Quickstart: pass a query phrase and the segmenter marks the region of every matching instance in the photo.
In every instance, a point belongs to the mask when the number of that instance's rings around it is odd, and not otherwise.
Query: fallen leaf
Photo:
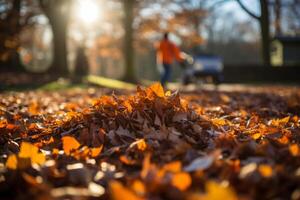
[[[6,167],[10,169],[15,170],[17,169],[17,159],[16,155],[12,154],[14,155],[10,155],[7,160],[6,163]]]
[[[102,145],[99,147],[92,148],[90,149],[91,151],[91,157],[93,157],[93,158],[98,156],[101,152],[103,148],[103,145]]]
[[[194,160],[189,165],[184,168],[184,171],[190,172],[198,170],[204,170],[208,168],[212,165],[214,161],[214,157],[209,155],[207,156],[201,157]]]
[[[220,184],[212,181],[208,181],[205,185],[206,191],[206,192],[205,196],[201,199],[206,200],[218,200],[222,199],[231,200],[238,200],[238,198],[234,191],[228,184],[228,182],[224,182]]]
[[[66,155],[70,155],[70,152],[73,150],[75,150],[79,148],[80,147],[80,143],[74,138],[69,136],[64,136],[62,139],[63,145],[63,149]]]
[[[148,90],[151,90],[156,95],[159,97],[164,97],[165,95],[164,90],[161,84],[159,83],[155,83],[149,87],[148,86]]]
[[[126,199],[135,200],[141,200],[144,199],[138,196],[132,191],[123,186],[120,182],[116,181],[111,181],[109,184],[110,195],[112,199],[113,200],[122,200]]]
[[[293,144],[289,146],[289,150],[292,155],[294,156],[298,156],[300,152],[299,146],[297,144]]]
[[[268,165],[264,164],[260,165],[259,164],[258,170],[262,176],[268,178],[272,176],[273,172],[272,167]]]
[[[180,172],[180,173],[173,174],[171,184],[175,187],[182,191],[184,191],[191,185],[192,181],[192,180],[189,174],[184,172]]]

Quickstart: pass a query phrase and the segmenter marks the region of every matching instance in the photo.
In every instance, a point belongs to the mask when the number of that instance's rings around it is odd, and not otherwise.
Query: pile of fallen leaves
[[[101,96],[97,99],[94,91],[86,91],[85,93],[48,95],[35,93],[27,94],[21,93],[2,95],[0,106],[0,199],[112,199],[116,200],[131,199],[135,200],[152,199],[185,199],[189,200],[242,199],[300,199],[300,94],[297,90],[287,93],[276,91],[265,91],[261,93],[201,91],[203,92],[185,93],[182,98],[178,92],[165,91],[158,83],[144,89],[138,87],[135,94]]]

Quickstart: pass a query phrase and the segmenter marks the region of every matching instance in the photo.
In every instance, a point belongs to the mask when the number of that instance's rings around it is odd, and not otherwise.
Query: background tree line
[[[276,35],[299,35],[300,26],[299,22],[300,4],[299,0],[257,0],[259,7],[259,12],[254,12],[243,0],[235,0],[245,12],[254,19],[242,22],[236,20],[234,16],[229,13],[221,13],[219,8],[231,0],[133,0],[115,0],[111,2],[119,5],[120,10],[114,11],[119,14],[121,9],[123,15],[110,16],[111,18],[116,17],[118,24],[113,24],[119,28],[115,33],[99,36],[99,40],[107,39],[114,43],[110,53],[103,54],[105,47],[99,43],[102,55],[119,57],[115,49],[121,50],[120,54],[123,60],[124,70],[123,80],[136,81],[136,64],[140,65],[143,53],[154,56],[154,42],[160,39],[160,34],[167,30],[177,35],[181,42],[181,48],[190,53],[211,52],[222,55],[225,60],[234,60],[228,46],[234,47],[236,52],[240,52],[242,57],[250,62],[259,63],[260,59],[255,59],[260,48],[261,60],[266,67],[270,65],[270,42],[272,37]],[[21,65],[18,61],[20,45],[19,35],[25,29],[35,25],[41,15],[45,15],[49,22],[53,36],[53,60],[47,72],[65,76],[69,75],[67,39],[70,26],[70,18],[72,5],[74,1],[70,0],[0,0],[0,52],[1,68],[7,67],[22,70]],[[226,16],[226,23],[222,26],[216,21]],[[153,61],[149,61],[148,65],[154,65]],[[105,7],[104,1],[98,2]],[[98,44],[95,40],[95,46]]]

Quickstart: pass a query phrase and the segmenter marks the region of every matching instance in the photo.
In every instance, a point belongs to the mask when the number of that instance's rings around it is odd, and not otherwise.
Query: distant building
[[[300,65],[300,37],[291,37],[287,36],[289,37],[275,37],[271,43],[271,64],[274,66],[291,66]]]

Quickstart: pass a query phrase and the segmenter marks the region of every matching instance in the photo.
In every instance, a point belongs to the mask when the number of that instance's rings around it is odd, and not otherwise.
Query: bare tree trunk
[[[260,0],[260,5],[261,15],[259,16],[256,15],[249,10],[241,1],[242,0],[236,0],[240,6],[245,12],[258,21],[260,25],[261,35],[262,56],[264,66],[270,66],[270,30],[269,26],[270,24],[269,15],[268,0]]]
[[[134,52],[133,41],[134,43],[133,34],[134,34],[133,27],[133,22],[134,16],[133,18],[134,12],[134,8],[135,0],[124,0],[123,4],[124,12],[124,28],[125,32],[123,48],[123,52],[125,68],[125,74],[123,78],[126,81],[132,82],[136,82],[135,70],[134,61]]]
[[[281,27],[281,6],[282,8],[281,4],[281,0],[275,0],[274,13],[275,11],[275,35],[281,35],[282,32]]]
[[[67,58],[67,34],[70,10],[72,0],[53,0],[49,1],[45,0],[39,0],[41,6],[49,20],[50,24],[52,28],[53,36],[53,60],[52,64],[49,69],[49,72],[61,76],[67,76],[69,73]]]
[[[56,16],[54,16],[49,18],[50,23],[52,28],[53,36],[53,62],[49,70],[50,73],[55,73],[63,76],[68,75],[69,70],[68,72],[67,53],[67,46],[66,42],[67,38],[67,22],[66,20],[62,20],[63,16],[62,17]]]

